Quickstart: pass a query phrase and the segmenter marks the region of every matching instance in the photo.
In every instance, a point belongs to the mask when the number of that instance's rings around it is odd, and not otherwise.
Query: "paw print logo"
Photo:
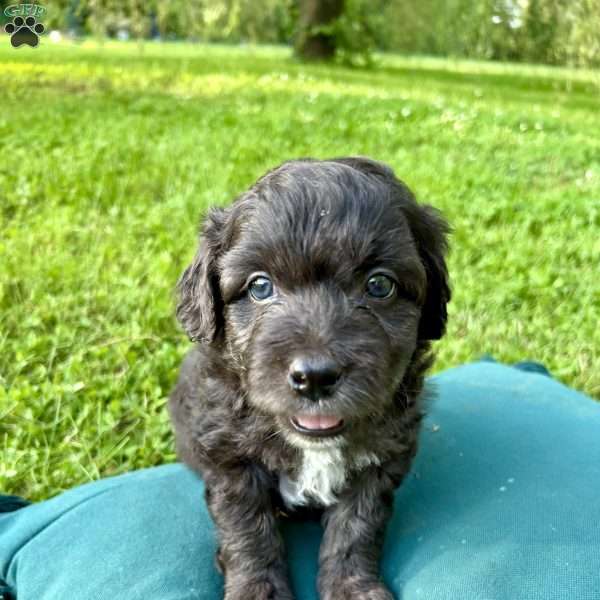
[[[5,25],[4,30],[11,35],[11,45],[16,48],[25,44],[35,48],[39,42],[39,35],[43,33],[45,29],[43,23],[38,23],[33,16],[29,16],[25,19],[20,16],[16,16],[13,21]]]

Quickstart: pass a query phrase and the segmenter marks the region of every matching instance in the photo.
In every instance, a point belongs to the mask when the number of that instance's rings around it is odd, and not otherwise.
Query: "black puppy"
[[[207,214],[197,255],[179,281],[180,299],[176,314],[196,346],[186,358],[170,403],[181,458],[204,478],[208,506],[219,532],[218,561],[225,575],[225,600],[291,599],[282,542],[276,522],[279,516],[309,509],[320,511],[324,532],[320,553],[319,592],[322,600],[387,600],[393,598],[377,576],[384,528],[392,510],[393,492],[409,469],[423,413],[422,390],[425,370],[431,365],[430,341],[443,336],[450,293],[445,261],[448,227],[436,209],[416,203],[409,189],[395,177],[389,166],[364,158],[354,157],[320,161],[305,159],[287,162],[265,175],[227,209],[213,209]]]

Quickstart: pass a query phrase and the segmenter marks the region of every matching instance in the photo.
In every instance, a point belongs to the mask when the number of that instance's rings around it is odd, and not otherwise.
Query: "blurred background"
[[[483,0],[475,2],[468,0],[359,0],[197,0],[167,2],[130,0],[64,0],[39,3],[47,10],[43,21],[49,29],[68,33],[72,36],[98,35],[122,39],[187,40],[230,43],[295,44],[298,55],[307,58],[328,58],[333,55],[348,62],[368,62],[374,50],[416,54],[580,66],[597,66],[600,62],[600,3],[596,0]],[[15,3],[0,2],[2,9]]]
[[[0,35],[0,490],[38,499],[91,479],[176,460],[165,403],[189,343],[174,319],[174,286],[195,250],[199,217],[210,204],[226,205],[267,170],[289,158],[363,154],[390,164],[421,200],[439,207],[454,226],[449,263],[454,292],[446,338],[437,343],[436,372],[489,354],[506,363],[529,359],[543,362],[560,381],[600,400],[600,5],[597,0],[409,1],[375,0],[247,0],[171,2],[68,1],[43,3],[35,18],[46,27],[37,47],[13,47],[7,33]],[[2,26],[29,8],[2,2]]]

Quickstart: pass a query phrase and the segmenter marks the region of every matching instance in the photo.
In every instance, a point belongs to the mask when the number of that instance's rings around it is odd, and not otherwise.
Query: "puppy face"
[[[200,252],[180,281],[182,299],[177,312],[190,335],[218,348],[238,376],[247,402],[293,444],[301,447],[343,443],[365,431],[370,421],[385,414],[397,396],[406,369],[420,339],[433,339],[442,336],[449,293],[444,262],[446,225],[432,209],[417,205],[406,187],[399,183],[387,167],[365,159],[341,159],[332,161],[296,161],[285,164],[265,176],[226,211],[213,211],[206,220]]]

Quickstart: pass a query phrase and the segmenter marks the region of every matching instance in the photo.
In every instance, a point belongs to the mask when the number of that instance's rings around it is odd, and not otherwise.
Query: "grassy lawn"
[[[285,49],[245,49],[174,44],[124,44],[51,46],[46,39],[39,48],[14,50],[3,37],[0,58],[0,490],[37,499],[99,477],[175,460],[165,403],[181,359],[190,345],[173,318],[173,285],[194,252],[197,217],[209,203],[225,204],[271,166],[291,157],[365,154],[390,163],[421,199],[442,208],[454,227],[450,265],[454,291],[447,337],[438,344],[437,371],[491,353],[500,361],[539,360],[564,382],[600,399],[600,75],[589,72],[427,59],[385,58],[375,71],[298,65]]]

